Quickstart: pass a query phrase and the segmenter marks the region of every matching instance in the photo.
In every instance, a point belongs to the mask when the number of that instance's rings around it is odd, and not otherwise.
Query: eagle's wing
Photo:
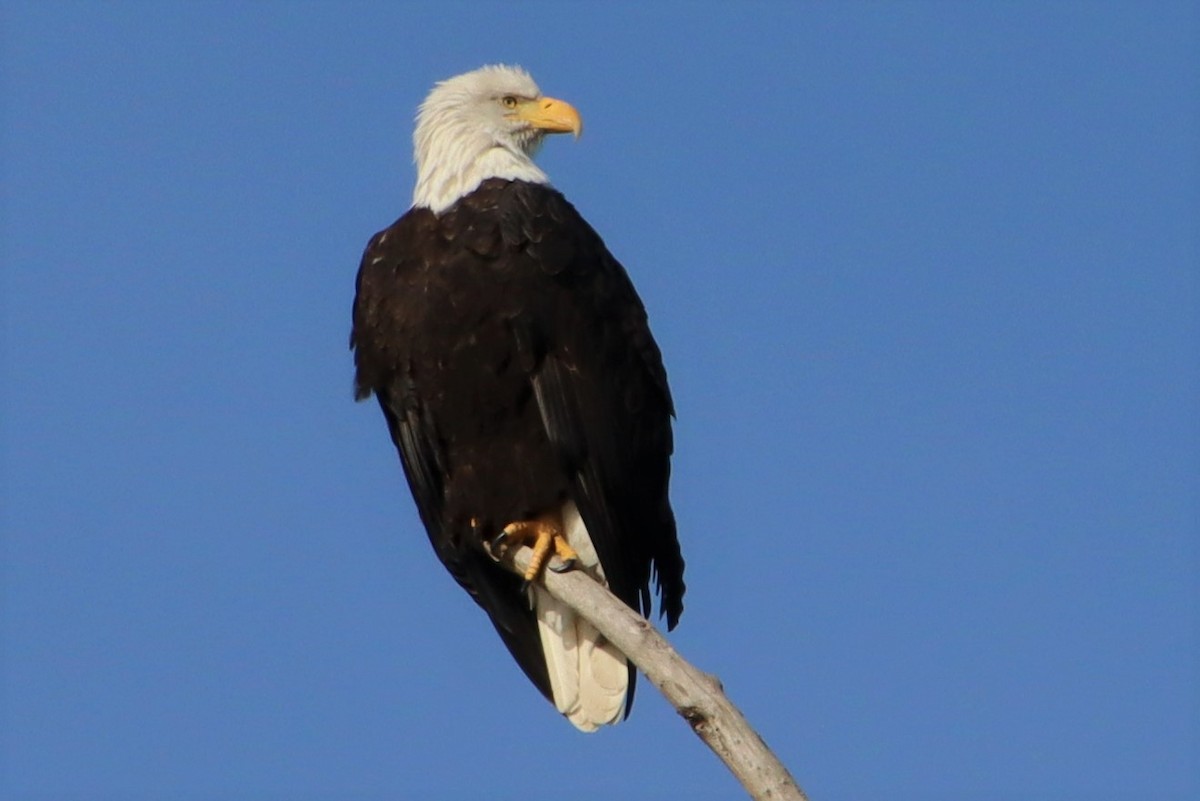
[[[375,393],[401,458],[404,472],[426,531],[437,556],[454,578],[488,614],[492,623],[526,675],[549,701],[553,701],[537,626],[520,586],[521,578],[497,566],[484,551],[461,540],[463,532],[445,530],[443,516],[445,463],[437,424],[399,352],[389,352],[403,341],[402,320],[398,319],[387,295],[395,291],[397,273],[413,269],[416,256],[401,245],[420,233],[411,229],[433,223],[431,215],[411,212],[371,240],[364,253],[357,280],[351,343],[356,359],[356,398],[363,399]]]
[[[536,313],[518,315],[512,327],[529,373],[545,429],[572,479],[573,495],[613,591],[630,606],[650,614],[649,582],[654,568],[669,629],[675,625],[682,609],[683,565],[668,497],[673,407],[661,355],[649,329],[644,307],[625,271],[586,222],[560,193],[545,187],[515,183],[506,190],[514,196],[500,206],[514,211],[500,232],[511,253],[519,253],[524,261],[517,269],[549,274],[539,283],[555,296],[530,306]]]

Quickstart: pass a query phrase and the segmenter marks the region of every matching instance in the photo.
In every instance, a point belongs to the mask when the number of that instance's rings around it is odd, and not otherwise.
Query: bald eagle
[[[411,209],[368,242],[358,271],[351,343],[356,363],[356,398],[377,397],[425,529],[439,560],[485,612],[528,679],[578,728],[587,732],[624,719],[632,702],[636,672],[624,655],[535,581],[542,567],[585,570],[633,609],[649,617],[653,580],[670,630],[682,614],[683,564],[668,496],[673,406],[659,348],[649,330],[645,309],[626,273],[597,234],[532,161],[546,133],[581,133],[580,115],[566,102],[543,96],[528,73],[517,67],[490,66],[438,83],[419,109],[414,137],[417,180]],[[532,544],[536,560],[523,580],[496,563],[487,549],[517,542]]]

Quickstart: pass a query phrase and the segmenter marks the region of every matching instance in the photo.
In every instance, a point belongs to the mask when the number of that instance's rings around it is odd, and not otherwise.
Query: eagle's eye
[[[507,95],[502,98],[502,101],[501,101],[505,108],[512,109],[516,107],[518,102],[516,97],[511,95]]]

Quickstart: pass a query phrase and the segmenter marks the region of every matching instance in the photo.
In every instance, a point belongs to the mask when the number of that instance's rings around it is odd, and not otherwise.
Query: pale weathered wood
[[[699,670],[683,659],[646,619],[637,614],[584,572],[576,569],[562,574],[546,570],[541,581],[550,593],[585,617],[610,641],[620,649],[665,696],[696,733],[730,769],[754,799],[761,801],[806,801],[806,796],[786,769],[727,696],[717,678]],[[533,552],[523,546],[501,554],[501,561],[522,575]]]

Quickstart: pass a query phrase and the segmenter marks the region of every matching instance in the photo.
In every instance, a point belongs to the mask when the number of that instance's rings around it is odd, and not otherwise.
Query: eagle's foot
[[[532,557],[523,577],[526,584],[531,583],[545,567],[559,573],[571,570],[579,556],[567,541],[557,517],[544,516],[532,520],[516,521],[507,525],[496,539],[496,544],[506,547],[516,544],[529,545],[533,550]],[[552,553],[558,557],[559,562],[547,564]]]

